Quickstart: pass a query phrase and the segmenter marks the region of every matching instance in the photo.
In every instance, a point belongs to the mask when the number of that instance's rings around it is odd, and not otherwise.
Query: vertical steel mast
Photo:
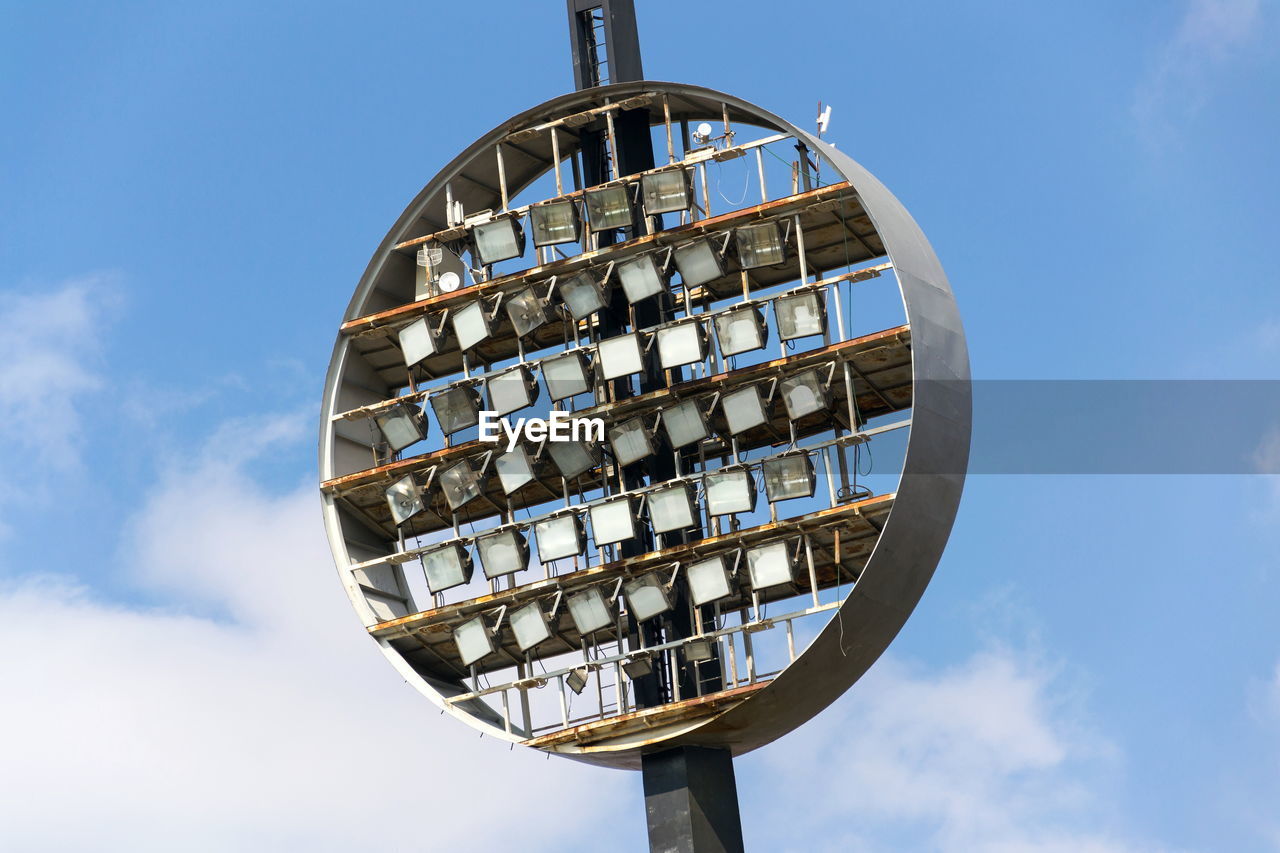
[[[650,849],[656,853],[731,853],[744,849],[732,757],[729,749],[686,746],[643,754],[642,771]],[[579,91],[606,84],[642,81],[644,76],[633,0],[567,0],[575,86]],[[619,174],[628,175],[654,168],[655,164],[648,107],[619,112],[612,137]],[[637,706],[661,705],[673,679],[681,679],[681,695],[693,695],[692,674],[683,667],[671,673],[656,665],[652,674],[635,681]],[[584,182],[589,186],[607,181],[607,137],[602,131],[584,129],[581,153]],[[691,635],[688,604],[680,603],[661,626],[644,626],[646,645]],[[606,337],[623,333],[627,303],[616,289],[601,332]],[[652,352],[639,386],[641,394],[666,387],[666,377]],[[655,482],[678,475],[671,452],[659,452],[647,471]],[[661,322],[660,307],[651,300],[638,307],[636,321],[638,328]],[[644,464],[623,473],[629,489],[639,484],[646,472]],[[624,555],[639,555],[652,547],[652,542],[640,539],[625,546]],[[632,228],[622,232],[627,239],[640,233],[635,224],[643,214],[637,205]],[[601,235],[603,243],[613,243],[619,235],[615,232]],[[681,380],[680,370],[672,371],[675,381]]]

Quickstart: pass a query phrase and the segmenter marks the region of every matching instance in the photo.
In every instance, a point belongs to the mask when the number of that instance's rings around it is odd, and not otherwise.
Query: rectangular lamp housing
[[[786,260],[785,246],[783,242],[781,230],[776,222],[766,222],[760,224],[741,227],[735,231],[739,262],[744,269],[749,269],[780,264]]]
[[[584,538],[581,520],[575,514],[565,514],[537,522],[534,527],[539,559],[543,562],[578,555],[584,552]]]
[[[755,507],[756,495],[755,479],[747,468],[730,468],[708,473],[704,478],[704,488],[708,511],[713,516],[752,511]]]
[[[471,230],[471,239],[480,265],[484,266],[522,256],[525,248],[525,238],[518,216],[498,216],[490,221],[474,225]]]
[[[433,594],[438,594],[449,589],[464,585],[472,579],[473,566],[470,556],[460,544],[451,543],[424,553],[420,557],[429,591]]]
[[[485,577],[490,580],[525,570],[528,565],[529,550],[526,538],[518,529],[509,529],[478,537],[476,543],[480,561]]]
[[[578,242],[581,234],[581,226],[576,202],[566,199],[552,201],[530,207],[529,212],[533,242],[536,247]]]

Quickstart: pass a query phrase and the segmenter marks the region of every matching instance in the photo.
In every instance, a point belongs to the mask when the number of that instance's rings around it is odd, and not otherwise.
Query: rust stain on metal
[[[675,242],[732,224],[765,216],[780,214],[824,200],[854,192],[847,182],[836,184],[679,226],[624,242],[462,288],[458,290],[355,319],[342,324],[340,333],[350,335],[414,317],[493,293],[532,277],[548,277],[580,269],[605,256],[615,258],[642,251],[653,246]],[[397,244],[396,249],[410,249],[432,239],[434,234]]]

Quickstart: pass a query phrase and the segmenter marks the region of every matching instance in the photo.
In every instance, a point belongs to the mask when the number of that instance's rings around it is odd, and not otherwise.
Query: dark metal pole
[[[643,756],[642,761],[643,783],[651,851],[665,853],[742,853],[744,846],[731,753],[727,750],[698,747],[681,747]]]
[[[728,750],[684,747],[643,755],[642,764],[650,849],[656,853],[738,853],[744,849],[731,754]],[[575,84],[578,90],[611,83],[639,81],[644,79],[633,0],[567,0]],[[614,129],[615,156],[619,175],[635,174],[655,167],[649,110],[644,107],[617,113]],[[680,666],[678,651],[673,653],[674,671],[667,672],[661,655],[655,658],[653,674],[633,680],[636,705],[649,708],[666,702],[677,680],[683,698],[696,695],[695,665]],[[676,476],[674,455],[661,434],[655,438],[656,458],[624,468],[623,476],[627,489],[642,485],[647,475],[652,483]],[[585,187],[607,182],[606,135],[600,128],[583,128],[580,149]],[[688,596],[681,592],[661,626],[652,623],[631,629],[643,632],[646,646],[692,634]],[[601,336],[608,337],[624,332],[629,308],[621,290],[615,288],[602,318]],[[640,394],[668,387],[655,350],[649,354],[640,384]],[[637,328],[661,323],[662,314],[657,301],[649,299],[634,307]],[[648,537],[623,545],[623,556],[633,556],[655,549]],[[631,228],[624,231],[624,238],[633,237],[644,213],[637,204]],[[614,392],[622,397],[631,392],[629,380],[616,380]],[[599,234],[600,245],[615,243],[617,232]],[[709,680],[713,690],[721,688],[718,670]],[[678,369],[671,374],[677,383],[683,376]]]

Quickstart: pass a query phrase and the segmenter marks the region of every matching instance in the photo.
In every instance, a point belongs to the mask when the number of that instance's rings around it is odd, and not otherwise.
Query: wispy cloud
[[[979,851],[1095,851],[1099,853],[1156,849],[1126,838],[1102,791],[1118,760],[1113,748],[1085,724],[1057,668],[1043,664],[1034,653],[993,647],[944,672],[923,673],[893,658],[882,660],[840,705],[788,739],[787,746],[752,760],[769,766],[760,776],[796,780],[796,784],[771,788],[750,811],[764,814],[756,832],[770,833],[768,849]],[[788,816],[804,814],[807,838],[826,838],[825,846],[796,842],[787,836]]]
[[[249,473],[250,451],[274,449],[297,435],[298,419],[283,417],[233,423],[203,450],[191,471],[173,470],[148,494],[129,527],[124,552],[136,579],[163,607],[110,604],[66,580],[28,575],[0,594],[0,647],[23,652],[0,655],[0,682],[13,688],[0,713],[0,820],[6,849],[38,850],[429,849],[500,849],[519,837],[521,850],[561,850],[565,834],[604,838],[616,807],[631,815],[632,831],[642,832],[642,811],[627,776],[509,749],[444,717],[400,681],[362,632],[334,576],[313,483],[278,495],[265,490]]]
[[[107,384],[100,362],[105,329],[110,325],[117,296],[108,278],[94,275],[39,290],[0,291],[0,430],[5,452],[0,457],[0,505],[21,496],[24,500],[45,496],[53,480],[80,472],[82,445],[91,396]]]
[[[1174,140],[1179,126],[1199,112],[1212,95],[1214,74],[1250,41],[1261,24],[1262,0],[1190,0],[1173,35],[1157,52],[1148,71],[1135,90],[1132,111],[1145,142],[1153,148],[1162,148]]]

